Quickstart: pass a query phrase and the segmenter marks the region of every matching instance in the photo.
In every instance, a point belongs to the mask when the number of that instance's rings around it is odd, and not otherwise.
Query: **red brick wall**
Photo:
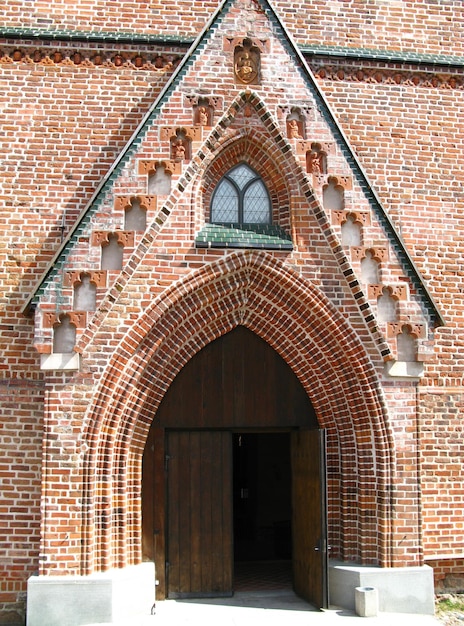
[[[24,613],[25,587],[26,578],[37,571],[40,548],[40,511],[41,477],[43,390],[40,381],[31,378],[27,382],[25,373],[19,368],[15,371],[22,376],[22,380],[4,378],[0,381],[1,441],[0,481],[2,490],[0,504],[1,517],[0,532],[2,551],[0,562],[0,577],[2,581],[0,597],[0,622],[18,623]]]
[[[47,65],[44,47],[45,62],[32,63],[28,46],[20,45],[22,57],[14,62],[13,53],[17,46],[0,47],[5,56],[0,55],[0,97],[2,113],[0,119],[0,264],[0,397],[2,469],[1,476],[2,546],[6,546],[0,560],[2,587],[0,593],[0,622],[13,622],[23,613],[27,578],[39,569],[40,535],[40,471],[41,465],[44,391],[39,356],[33,346],[33,320],[24,317],[20,311],[60,243],[63,219],[66,233],[89,198],[93,190],[139,122],[170,69],[158,69],[154,66],[134,72],[132,63],[129,67],[77,65],[69,61],[69,47],[64,61]],[[92,57],[96,51],[88,48],[82,51],[86,58]]]
[[[287,145],[285,108],[306,99],[308,143],[315,139],[329,146],[329,173],[345,179],[347,208],[364,216],[363,229],[365,246],[381,241],[388,248],[383,270],[384,281],[406,281],[391,243],[387,240],[327,123],[278,39],[274,38],[264,14],[255,15],[263,39],[269,40],[263,53],[261,95],[247,95],[233,77],[228,40],[219,31],[183,73],[181,86],[176,85],[155,119],[138,138],[137,149],[127,153],[111,184],[114,195],[146,194],[146,178],[139,173],[138,159],[170,160],[170,138],[177,125],[191,129],[193,112],[189,94],[196,93],[200,76],[203,93],[216,95],[215,123],[220,123],[207,140],[208,128],[192,128],[192,157],[173,176],[173,191],[164,206],[154,204],[149,213],[150,227],[133,252],[131,244],[124,271],[99,305],[99,311],[88,328],[78,326],[77,350],[83,353],[88,405],[84,428],[73,428],[65,444],[71,470],[70,483],[58,488],[63,459],[60,450],[62,411],[75,416],[76,389],[84,374],[69,379],[69,389],[56,377],[49,378],[54,400],[47,415],[47,484],[56,486],[44,494],[44,502],[54,501],[44,517],[44,533],[49,561],[41,566],[44,574],[97,570],[138,561],[139,547],[136,489],[143,444],[148,425],[165,390],[188,357],[235,324],[242,323],[256,331],[285,357],[309,392],[322,425],[331,430],[331,484],[340,483],[329,495],[334,515],[334,554],[348,560],[387,565],[416,565],[421,563],[417,482],[417,441],[409,423],[416,413],[411,382],[396,386],[387,407],[373,373],[383,367],[379,350],[386,347],[369,314],[369,302],[359,310],[363,295],[356,280],[346,280],[349,262],[339,243],[341,220],[320,210],[321,184],[314,182],[314,191],[304,175],[305,153]],[[295,249],[292,253],[233,254],[192,248],[192,239],[207,218],[208,183],[225,173],[225,154],[230,167],[245,155],[262,174],[276,203],[276,220],[288,225],[288,205],[290,201]],[[72,286],[50,280],[40,300],[36,338],[43,352],[51,342],[52,327],[44,321],[57,304],[65,311],[72,311]],[[122,207],[109,192],[101,200],[89,226],[96,231],[122,228]],[[65,267],[99,270],[93,237],[84,231],[73,245]],[[78,487],[80,472],[86,485],[83,518],[77,509],[71,519],[63,519],[64,511]],[[425,322],[413,289],[404,306],[406,319],[421,326]],[[233,9],[220,26],[228,34],[242,28],[243,16]],[[80,563],[79,539],[81,527],[85,536],[82,551],[85,563]],[[275,89],[274,68],[279,67],[279,89]],[[204,268],[191,276],[191,263]],[[312,294],[311,284],[317,284],[321,295]],[[226,260],[214,264],[219,253]]]
[[[292,32],[299,44],[313,43],[334,46],[428,53],[461,55],[463,48],[463,24],[462,5],[460,0],[451,0],[447,3],[417,0],[410,2],[386,2],[355,0],[348,2],[337,0],[329,4],[320,0],[305,0],[295,1],[275,0],[273,4],[282,20]],[[49,4],[42,0],[34,2],[32,7],[26,2],[18,0],[7,3],[0,13],[0,24],[10,27],[21,27],[93,31],[153,33],[171,36],[175,34],[192,37],[196,35],[219,4],[217,0],[195,0],[191,2],[184,0],[151,1],[146,3],[90,1],[84,5],[75,6],[63,0],[54,3],[52,13]]]
[[[464,149],[463,119],[464,111],[464,73],[448,71],[432,73],[430,68],[417,73],[418,85],[411,82],[410,66],[380,72],[378,79],[370,82],[359,81],[349,64],[344,65],[344,81],[334,77],[340,68],[325,64],[325,77],[320,81],[373,183],[403,236],[446,321],[446,326],[436,330],[435,359],[426,366],[426,375],[419,388],[418,405],[420,414],[423,505],[425,555],[444,554],[462,550],[464,535],[462,524],[462,512],[464,508],[464,491],[462,481],[462,424],[464,369],[464,332],[463,319],[464,301],[462,255],[464,224],[461,159]],[[367,77],[379,69],[368,66],[363,69]],[[434,87],[430,79],[434,76],[439,82]],[[391,77],[399,70],[399,77],[397,82]],[[457,81],[453,89],[450,79],[454,76]]]
[[[60,243],[63,215],[67,232],[164,83],[183,48],[158,49],[164,60],[158,61],[152,46],[90,45],[0,41],[0,266],[0,393],[2,469],[2,541],[9,545],[1,562],[0,623],[23,611],[26,578],[39,568],[40,471],[44,397],[51,417],[47,427],[76,429],[91,392],[90,377],[85,371],[71,388],[76,396],[73,417],[63,417],[69,401],[45,391],[37,354],[33,347],[33,322],[20,314],[23,304]],[[404,468],[417,461],[419,447],[423,501],[420,512],[416,494],[400,506],[412,506],[412,535],[422,514],[425,558],[462,551],[464,497],[462,479],[463,326],[462,251],[464,220],[462,208],[463,100],[463,71],[431,67],[367,65],[362,63],[337,65],[320,60],[312,62],[320,83],[369,176],[394,221],[446,319],[447,326],[436,331],[435,357],[428,365],[417,398],[406,396],[405,422],[397,421],[397,437],[408,430],[403,458]],[[300,43],[410,51],[427,53],[462,54],[462,2],[439,5],[419,1],[400,7],[391,4],[339,3],[329,8],[324,1],[298,3],[274,2],[277,10]],[[6,28],[21,27],[116,30],[172,34],[179,24],[178,13],[185,14],[179,35],[193,36],[200,28],[217,2],[125,4],[122,13],[107,3],[94,3],[85,10],[65,3],[54,3],[52,16],[46,3],[9,2],[0,12],[0,23]],[[459,574],[461,563],[451,559],[439,561],[437,577],[442,581],[447,566],[455,565]],[[169,248],[174,264],[195,267],[200,255],[179,259]],[[400,412],[394,388],[387,390],[388,402]],[[77,447],[71,435],[68,453],[71,466]],[[61,386],[71,379],[48,378],[47,384]],[[418,405],[419,423],[414,425],[414,401]],[[403,484],[414,481],[415,465]],[[139,54],[144,60],[141,68],[135,60]],[[416,425],[420,425],[420,440],[416,438]],[[147,297],[141,285],[139,297]],[[75,555],[80,540],[75,536]]]
[[[428,560],[428,565],[433,567],[434,573],[435,588],[437,593],[445,592],[452,593],[464,593],[464,558],[451,558],[446,559]]]

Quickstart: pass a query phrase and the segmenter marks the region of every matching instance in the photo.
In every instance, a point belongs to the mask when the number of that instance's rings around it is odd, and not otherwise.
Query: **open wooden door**
[[[291,453],[292,463],[292,500],[293,572],[295,593],[319,608],[328,608],[328,565],[327,542],[327,520],[325,430],[300,430],[292,433]]]
[[[233,565],[232,498],[232,438],[230,432],[216,431],[171,431],[166,434],[168,519],[167,524],[167,594],[170,598],[226,596],[232,595]]]

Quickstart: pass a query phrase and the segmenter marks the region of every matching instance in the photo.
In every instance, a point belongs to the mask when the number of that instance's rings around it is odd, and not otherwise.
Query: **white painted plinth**
[[[378,608],[379,612],[404,613],[414,613],[428,615],[434,615],[434,592],[433,569],[427,566],[388,568],[365,566],[331,560],[329,564],[329,600],[331,605],[355,610],[355,588],[360,587],[373,587],[377,589],[378,595]]]
[[[357,587],[355,590],[355,611],[358,616],[365,617],[375,617],[378,613],[378,592],[376,588],[372,587]]]
[[[148,614],[155,601],[155,572],[153,563],[143,563],[139,565],[86,576],[33,576],[28,580],[27,603],[27,626],[84,626],[90,624],[101,624],[108,623],[138,614]]]

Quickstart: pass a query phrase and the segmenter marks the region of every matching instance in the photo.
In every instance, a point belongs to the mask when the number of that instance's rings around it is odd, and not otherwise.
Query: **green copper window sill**
[[[293,244],[289,235],[280,227],[276,225],[262,224],[207,224],[198,234],[195,239],[195,246],[198,248],[254,248],[280,250],[293,250]]]

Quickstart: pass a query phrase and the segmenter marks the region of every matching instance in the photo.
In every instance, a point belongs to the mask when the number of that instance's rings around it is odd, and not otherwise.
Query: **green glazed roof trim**
[[[401,251],[401,258],[405,262],[407,271],[413,282],[423,296],[427,308],[436,325],[444,325],[444,321],[433,298],[420,274],[401,237],[390,218],[377,194],[368,181],[368,177],[355,154],[347,137],[340,126],[324,94],[311,73],[303,53],[280,21],[268,0],[257,0],[276,29],[276,34],[295,61],[303,79],[318,103],[325,118],[332,129],[346,157],[354,168],[355,174],[366,193],[385,228],[389,237],[393,237],[395,243]],[[34,306],[44,289],[47,282],[51,281],[56,273],[55,266],[59,257],[68,255],[71,238],[76,235],[89,218],[88,214],[92,211],[92,206],[108,192],[117,173],[131,155],[145,134],[148,127],[157,116],[164,102],[183,76],[188,65],[192,63],[222,21],[227,10],[234,0],[222,0],[216,11],[210,18],[176,70],[162,90],[128,143],[100,184],[75,225],[56,254],[50,265],[31,294],[23,309],[26,314]],[[285,238],[276,245],[282,249],[290,249],[291,241]],[[244,239],[226,242],[228,247],[247,245]],[[257,241],[250,236],[249,242],[255,241],[254,246],[264,246],[265,240]],[[271,241],[267,240],[267,247],[271,246]],[[211,246],[220,244],[211,241]],[[208,245],[209,241],[203,241],[203,245]]]
[[[464,56],[423,53],[404,51],[395,51],[359,48],[329,46],[312,44],[298,46],[304,56],[323,56],[350,59],[371,60],[388,62],[435,65],[464,68]]]
[[[190,46],[196,40],[192,37],[185,37],[177,35],[163,34],[148,34],[129,32],[85,31],[79,31],[67,29],[49,29],[14,27],[0,27],[0,38],[19,39],[28,39],[65,41],[111,43],[157,44],[168,45]]]
[[[293,250],[293,244],[289,235],[280,227],[276,225],[260,224],[208,224],[197,234],[194,245],[198,248],[255,248],[270,249]]]
[[[445,322],[431,293],[421,275],[401,235],[397,230],[375,189],[371,186],[367,175],[352,147],[348,138],[338,121],[323,91],[318,85],[309,68],[308,62],[302,51],[289,36],[282,25],[282,32],[275,33],[291,56],[295,56],[303,79],[319,105],[320,109],[346,158],[352,167],[352,171],[370,202],[371,206],[385,229],[387,236],[400,252],[399,256],[404,264],[405,270],[419,293],[425,296],[423,301],[434,325],[439,326],[444,326]],[[265,11],[272,19],[273,11],[266,0],[261,0],[266,6]]]
[[[21,27],[0,27],[0,38],[15,39],[54,40],[83,42],[149,44],[189,46],[195,41],[195,37],[168,34],[164,33],[158,34],[127,32],[93,31],[87,31],[64,29],[49,29]],[[357,59],[446,66],[460,68],[464,68],[464,56],[436,54],[363,48],[329,46],[321,44],[299,44],[298,46],[302,54],[306,56],[324,56],[338,58]]]

